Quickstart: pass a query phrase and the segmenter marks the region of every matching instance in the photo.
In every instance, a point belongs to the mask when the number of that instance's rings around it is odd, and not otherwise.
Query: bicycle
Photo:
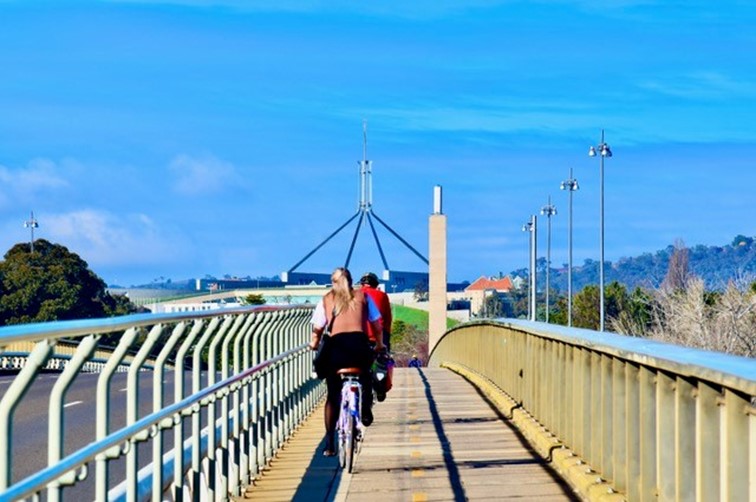
[[[361,441],[364,429],[362,422],[362,386],[358,380],[361,373],[360,368],[346,368],[336,371],[342,380],[342,387],[340,409],[337,425],[338,453],[340,467],[345,469],[350,473],[352,472],[357,446]]]

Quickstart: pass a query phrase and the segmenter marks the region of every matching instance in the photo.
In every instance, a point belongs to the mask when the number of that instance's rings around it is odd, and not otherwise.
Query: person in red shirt
[[[368,337],[373,344],[377,341],[378,336],[382,337],[383,344],[390,353],[390,333],[392,325],[392,314],[389,296],[378,288],[379,283],[378,278],[375,273],[369,272],[362,276],[360,283],[362,287],[362,291],[371,298],[378,308],[382,318],[382,333],[377,333],[373,326],[368,326]]]

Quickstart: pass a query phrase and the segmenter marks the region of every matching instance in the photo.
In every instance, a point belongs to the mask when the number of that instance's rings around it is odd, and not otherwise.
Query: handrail
[[[446,332],[432,351],[428,364],[452,368],[488,390],[493,400],[506,409],[506,414],[573,485],[586,499],[608,491],[623,494],[627,500],[748,500],[754,496],[756,445],[756,359],[734,356],[620,335],[521,320],[493,319],[462,324]]]
[[[0,502],[47,493],[49,500],[59,500],[63,491],[86,489],[80,483],[88,477],[91,462],[97,466],[94,490],[88,496],[76,491],[74,497],[105,500],[115,496],[137,501],[154,497],[181,500],[186,492],[210,485],[221,499],[239,495],[274,455],[278,448],[323,396],[324,386],[310,376],[312,354],[308,347],[311,306],[252,307],[191,313],[125,316],[121,318],[62,322],[0,328],[0,346],[21,341],[36,343],[26,363],[0,401]],[[77,338],[80,342],[50,397],[50,461],[47,467],[12,484],[10,477],[13,454],[13,414],[49,358],[54,357],[53,348],[59,338]],[[121,331],[120,342],[110,355],[97,383],[96,404],[98,410],[97,435],[88,445],[60,459],[61,447],[64,443],[63,402],[74,377],[93,356],[98,337]],[[175,454],[145,481],[137,453],[137,443],[152,441],[152,462],[163,464],[163,436],[173,429]],[[130,366],[125,409],[113,405],[112,372],[121,365]],[[177,362],[172,371],[176,384],[173,402],[162,406],[163,370],[171,356]],[[123,456],[127,461],[127,477],[117,490],[110,487],[109,464]],[[150,381],[154,403],[150,413],[139,415],[139,387]],[[263,378],[268,382],[277,397],[248,390]],[[126,425],[118,430],[108,430],[115,414],[126,414]],[[162,349],[149,368],[144,364],[153,347]],[[185,441],[184,420],[191,420],[193,438]],[[224,372],[221,381],[215,382],[216,357]],[[211,422],[199,435],[200,416]],[[139,352],[126,361],[126,353],[138,344]],[[182,388],[186,377],[193,389],[187,396]],[[262,430],[255,421],[264,415],[267,426]],[[257,350],[270,345],[274,339],[276,352]],[[222,412],[222,419],[214,419],[217,406]],[[199,469],[199,463],[211,462],[210,468]],[[201,376],[209,368],[214,375]],[[141,375],[152,370],[155,376]],[[268,378],[275,371],[277,379]]]
[[[107,436],[104,440],[93,443],[62,459],[55,465],[48,467],[17,483],[0,495],[0,500],[15,500],[29,496],[46,487],[51,482],[61,477],[84,464],[96,458],[98,454],[103,453],[135,436],[139,433],[161,423],[165,419],[170,418],[174,420],[185,410],[189,409],[195,404],[223,389],[235,384],[308,348],[308,344],[304,344],[272,359],[255,366],[251,369],[217,383],[179,402],[168,406],[139,420],[133,424],[123,428]],[[156,431],[149,431],[153,436]]]

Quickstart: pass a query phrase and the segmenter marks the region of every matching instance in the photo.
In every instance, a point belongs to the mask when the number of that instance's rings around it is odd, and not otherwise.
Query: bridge
[[[323,383],[311,376],[312,353],[308,349],[311,305],[294,305],[58,322],[0,328],[0,365],[8,372],[0,378],[0,501],[44,498],[48,500],[467,500],[545,497],[552,500],[756,500],[756,361],[611,334],[511,319],[488,319],[462,324],[442,334],[425,369],[397,369],[395,387],[375,409],[376,423],[369,428],[353,474],[347,475],[321,455]]]

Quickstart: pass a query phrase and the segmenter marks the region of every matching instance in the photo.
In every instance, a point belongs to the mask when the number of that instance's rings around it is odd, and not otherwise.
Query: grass
[[[428,332],[428,312],[423,310],[399,305],[392,305],[393,317],[394,321],[399,320],[403,321],[405,324],[415,326],[419,331]],[[447,329],[459,324],[459,321],[447,317]]]

